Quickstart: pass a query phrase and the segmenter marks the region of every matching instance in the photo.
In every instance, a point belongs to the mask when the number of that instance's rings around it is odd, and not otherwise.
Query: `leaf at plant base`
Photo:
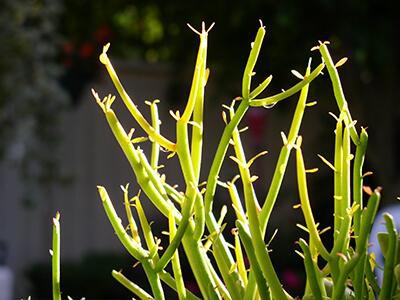
[[[379,232],[377,235],[377,236],[381,251],[384,257],[386,256],[386,254],[388,247],[388,238],[389,236],[387,232]]]

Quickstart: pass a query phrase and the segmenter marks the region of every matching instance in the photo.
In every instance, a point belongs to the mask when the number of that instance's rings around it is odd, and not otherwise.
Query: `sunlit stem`
[[[242,95],[244,99],[249,99],[250,92],[251,88],[251,79],[254,74],[253,71],[256,64],[257,60],[261,47],[265,34],[265,30],[264,25],[260,24],[261,25],[258,30],[254,41],[251,45],[251,49],[245,69],[243,73],[242,86]]]
[[[170,274],[165,271],[163,271],[159,273],[160,279],[165,283],[172,289],[176,291],[178,290],[176,281]],[[186,296],[188,300],[198,300],[201,298],[199,298],[193,294],[193,293],[186,289]]]
[[[156,134],[160,134],[160,126],[161,120],[160,122],[157,104],[158,100],[151,102],[150,107],[151,114],[152,126]],[[151,156],[151,167],[155,170],[157,170],[159,158],[160,150],[160,145],[157,141],[153,141],[152,143]]]
[[[175,152],[176,145],[158,133],[156,131],[147,121],[138,109],[128,94],[125,90],[116,73],[112,65],[110,60],[107,55],[107,51],[109,47],[109,43],[103,48],[103,52],[100,56],[100,61],[105,65],[108,72],[118,92],[126,106],[134,118],[142,128],[153,140],[157,142],[163,147],[171,151]]]
[[[138,232],[138,228],[133,216],[131,208],[132,205],[129,198],[128,191],[128,186],[130,185],[126,185],[124,188],[124,200],[125,210],[126,212],[129,225],[129,228],[131,232],[132,237],[139,245],[140,243],[140,237]]]
[[[160,211],[166,216],[168,216],[170,210],[173,210],[177,223],[179,223],[181,216],[174,206],[164,198],[151,181],[148,174],[145,169],[141,163],[138,151],[134,147],[131,142],[130,139],[122,126],[118,120],[113,110],[110,109],[105,112],[106,118],[111,129],[115,137],[123,151],[129,162],[135,174],[138,183],[142,189],[149,198]]]
[[[306,242],[302,239],[300,239],[299,244],[304,254],[304,263],[306,271],[307,276],[307,280],[310,286],[310,288],[315,299],[323,299],[323,297],[326,297],[326,293],[325,288],[323,284],[323,278],[322,278],[316,262],[312,257],[310,250]]]
[[[158,246],[153,235],[149,221],[148,221],[144,210],[138,195],[134,199],[134,202],[135,206],[139,219],[139,220],[147,247],[149,251],[149,256],[154,260],[152,261],[157,261],[158,259]]]
[[[255,99],[250,101],[250,105],[255,107],[271,105],[283,100],[291,96],[300,91],[303,87],[307,85],[319,75],[325,66],[322,62],[321,64],[314,69],[310,74],[310,75],[304,77],[304,79],[295,85],[288,89],[282,92],[275,95],[260,99]]]
[[[364,278],[368,255],[368,243],[369,237],[378,208],[380,201],[380,192],[379,188],[375,189],[374,193],[369,197],[366,209],[363,210],[360,219],[360,226],[359,231],[357,235],[356,242],[356,252],[360,258],[360,263],[356,267],[354,274],[353,284],[355,296],[363,298],[365,290],[364,287],[365,282]],[[361,138],[359,146],[362,145],[362,133]]]
[[[379,296],[379,300],[392,299],[393,284],[395,279],[393,275],[398,253],[399,244],[398,235],[394,222],[393,217],[389,214],[385,213],[383,217],[386,224],[386,228],[389,235],[388,241],[388,245],[385,257],[385,260],[383,278],[381,292]]]
[[[352,258],[341,267],[340,272],[339,278],[335,284],[333,291],[332,300],[337,300],[346,299],[345,295],[346,291],[346,281],[350,272],[353,270],[359,261],[359,257],[357,253],[352,257]]]
[[[323,60],[326,65],[331,80],[336,101],[340,111],[344,111],[347,117],[346,121],[346,125],[349,126],[353,121],[351,117],[347,102],[344,95],[339,75],[330,55],[329,51],[327,47],[326,43],[321,43],[319,50],[322,56]],[[350,129],[350,134],[353,142],[356,146],[359,142],[359,138],[356,130],[353,125]]]
[[[177,291],[180,300],[181,299],[186,299],[186,290],[184,284],[181,267],[180,264],[178,248],[173,255],[172,260],[172,267],[174,275],[176,281]],[[172,213],[169,219],[169,226],[170,242],[172,242],[176,234],[176,227]]]
[[[154,299],[153,298],[153,297],[140,287],[131,281],[127,278],[120,272],[113,270],[112,272],[112,276],[120,283],[125,287],[132,292],[142,300]]]
[[[159,272],[164,269],[170,260],[173,259],[173,256],[181,242],[187,228],[189,224],[189,219],[191,215],[195,200],[196,199],[192,199],[186,198],[184,201],[182,212],[182,218],[178,228],[176,232],[174,232],[173,238],[170,242],[167,248],[162,256],[155,266],[155,272]]]
[[[260,220],[261,228],[264,235],[265,233],[267,224],[277,198],[284,177],[288,162],[290,154],[296,139],[298,135],[301,124],[306,106],[307,97],[308,95],[309,85],[305,85],[302,89],[300,94],[291,125],[289,132],[288,138],[288,142],[282,146],[269,189],[260,214]],[[309,62],[305,75],[308,76],[310,73],[310,69],[311,67]]]
[[[321,255],[326,261],[330,261],[330,255],[323,244],[319,235],[314,219],[308,195],[307,183],[306,178],[306,172],[304,164],[304,160],[300,146],[301,146],[301,136],[298,139],[296,155],[297,171],[298,186],[301,204],[301,207],[311,239]]]
[[[106,190],[104,187],[98,186],[98,191],[108,218],[118,237],[122,244],[133,257],[140,261],[146,260],[149,256],[149,252],[145,250],[130,237],[123,226],[120,219],[117,214]]]
[[[266,278],[261,269],[259,264],[258,264],[253,245],[251,239],[252,239],[247,227],[243,222],[237,220],[236,225],[239,231],[239,237],[243,244],[251,266],[251,271],[250,275],[254,274],[255,279],[261,300],[267,300],[271,299],[270,292],[271,294]],[[250,296],[254,295],[255,285],[250,285],[250,282],[254,282],[251,279],[246,289],[245,295],[250,298]]]
[[[342,191],[342,184],[341,180],[342,176],[343,150],[342,143],[343,145],[343,132],[342,119],[340,118],[337,122],[336,126],[335,135],[335,141],[334,164],[334,224],[334,230],[333,234],[334,236],[334,240],[336,240],[340,230],[344,214],[341,203],[343,202]]]
[[[345,217],[346,211],[350,209],[351,205],[351,186],[350,182],[351,178],[351,163],[352,157],[350,146],[350,128],[345,125],[343,133],[343,155],[342,170],[341,203],[340,201],[341,207],[341,212]],[[344,231],[347,233],[346,238],[343,244],[341,249],[338,251],[344,252],[348,247],[350,239],[350,224],[345,225],[343,221],[340,231]]]
[[[61,300],[60,281],[60,224],[59,220],[61,215],[57,212],[56,216],[53,219],[53,230],[52,249],[51,253],[52,257],[52,282],[53,300]]]
[[[366,151],[368,140],[368,136],[365,129],[363,127],[360,134],[360,141],[356,148],[353,170],[353,199],[354,203],[359,205],[359,209],[354,213],[354,232],[355,236],[359,236],[360,232],[361,214],[364,205],[363,202],[362,192],[363,182],[363,167]]]

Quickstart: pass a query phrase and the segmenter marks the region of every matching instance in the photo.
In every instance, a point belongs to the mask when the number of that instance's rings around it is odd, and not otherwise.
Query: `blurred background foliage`
[[[2,0],[0,14],[0,157],[18,168],[21,179],[25,182],[27,194],[23,197],[28,200],[30,192],[38,189],[38,185],[59,181],[58,164],[55,150],[60,140],[58,125],[62,111],[66,108],[67,100],[66,92],[58,83],[63,70],[57,59],[61,38],[57,21],[63,10],[60,1],[24,1]]]
[[[175,66],[168,99],[176,105],[185,100],[198,40],[187,27],[186,22],[199,29],[203,20],[208,24],[216,22],[209,39],[209,66],[211,70],[211,88],[214,101],[222,101],[221,97],[236,97],[240,92],[240,82],[249,47],[258,25],[257,20],[262,19],[267,29],[267,37],[257,68],[258,75],[273,74],[275,79],[270,92],[277,91],[295,81],[289,70],[294,69],[303,70],[309,53],[309,49],[316,44],[317,39],[331,41],[334,55],[339,58],[345,55],[350,57],[351,68],[346,69],[343,76],[348,97],[358,98],[355,110],[359,117],[367,124],[379,117],[379,110],[371,107],[379,103],[381,114],[388,112],[394,113],[393,118],[386,118],[383,125],[391,129],[399,120],[399,105],[394,92],[398,83],[399,48],[396,42],[399,36],[399,28],[394,1],[360,0],[338,1],[318,0],[302,1],[215,1],[211,4],[207,2],[180,1],[168,2],[161,1],[103,0],[93,1],[71,0],[3,0],[0,15],[0,89],[0,158],[8,158],[20,167],[21,175],[25,180],[44,183],[62,181],[64,177],[57,171],[57,163],[53,154],[59,139],[56,124],[67,103],[72,106],[78,104],[82,90],[99,72],[98,54],[105,43],[112,42],[110,54],[115,57],[154,63],[166,63]],[[387,137],[394,141],[389,147],[400,150],[398,133],[389,130]],[[393,163],[400,168],[400,158],[393,157]],[[378,125],[372,130],[381,131]]]
[[[279,78],[283,75],[282,82],[287,82],[287,69],[299,67],[304,68],[304,59],[309,56],[309,49],[316,44],[316,39],[331,40],[335,55],[347,55],[351,57],[354,73],[359,74],[361,84],[369,85],[379,81],[390,80],[394,75],[392,66],[397,62],[395,42],[398,35],[396,12],[393,1],[363,1],[359,0],[341,1],[313,0],[304,2],[294,1],[216,1],[211,4],[207,2],[177,1],[172,2],[115,0],[83,1],[71,0],[64,3],[64,13],[61,24],[61,32],[78,51],[82,51],[90,44],[99,50],[95,42],[103,43],[107,40],[112,42],[111,53],[116,56],[139,59],[151,62],[172,62],[178,66],[192,65],[194,55],[197,42],[192,33],[186,26],[188,22],[197,29],[204,20],[208,25],[215,21],[217,25],[210,36],[209,49],[209,64],[218,80],[231,84],[223,85],[224,89],[233,87],[240,78],[248,49],[256,28],[258,18],[266,25],[268,37],[258,67],[260,75],[268,70]]]

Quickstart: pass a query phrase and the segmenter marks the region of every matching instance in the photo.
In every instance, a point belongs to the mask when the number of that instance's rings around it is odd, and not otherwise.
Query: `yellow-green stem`
[[[59,220],[61,215],[57,212],[56,216],[53,219],[53,230],[52,249],[51,253],[52,257],[52,282],[53,300],[61,300],[60,281],[60,225]]]

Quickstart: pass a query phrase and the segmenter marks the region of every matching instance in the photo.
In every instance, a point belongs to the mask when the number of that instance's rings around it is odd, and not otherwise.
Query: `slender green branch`
[[[246,176],[243,180],[244,192],[245,196],[246,208],[248,216],[250,232],[252,237],[251,241],[253,245],[257,261],[271,289],[272,296],[276,299],[287,300],[288,296],[283,289],[274,268],[267,249],[261,232],[260,225],[257,213],[256,201],[251,189],[251,180],[249,176]]]
[[[342,172],[341,199],[340,203],[341,209],[341,214],[345,217],[346,212],[351,206],[351,183],[350,185],[351,164],[352,156],[350,146],[350,139],[349,128],[346,124],[343,131],[343,153]],[[343,252],[347,250],[349,245],[350,237],[350,229],[351,223],[342,222],[342,225],[340,229],[341,233],[346,232],[345,240],[344,240],[340,248],[336,250]]]
[[[139,219],[139,220],[147,247],[149,251],[149,257],[156,261],[158,260],[158,255],[159,245],[157,244],[152,232],[150,224],[148,221],[142,205],[138,195],[133,198],[134,203]]]
[[[304,254],[304,263],[308,280],[312,294],[316,299],[323,299],[323,297],[326,297],[326,293],[322,278],[320,272],[316,263],[313,259],[309,248],[306,242],[302,239],[300,239],[299,244]]]
[[[177,202],[177,203],[182,205],[184,200],[184,194],[176,190],[176,188],[170,185],[166,182],[163,182],[163,185],[168,195],[169,196]]]
[[[181,269],[179,255],[178,249],[177,248],[174,254],[173,253],[172,263],[172,267],[176,282],[177,291],[179,299],[186,299],[187,296]],[[170,242],[172,243],[175,237],[176,233],[176,227],[174,219],[171,212],[171,216],[169,218],[169,226]]]
[[[166,298],[165,297],[163,289],[159,275],[153,270],[151,261],[147,260],[141,262],[147,278],[149,282],[155,299],[158,300],[163,300]]]
[[[249,99],[253,99],[259,95],[262,92],[266,89],[271,82],[273,77],[274,76],[270,75],[251,92],[250,91],[249,98]]]
[[[202,201],[199,199],[195,199],[200,196],[201,196],[198,190],[197,183],[198,183],[195,177],[194,170],[191,158],[188,140],[188,132],[187,123],[185,123],[183,119],[179,119],[177,123],[177,153],[183,173],[186,185],[185,201],[190,203],[188,203],[190,209],[187,213],[188,219],[192,212],[193,207],[195,207],[197,213],[196,218],[194,238],[199,241],[203,234],[205,225],[204,209],[202,207]],[[182,230],[186,229],[182,225],[187,226],[189,219],[187,222],[183,222],[180,226]],[[179,234],[181,234],[180,230],[178,229]]]
[[[231,297],[231,296],[229,293],[229,292],[222,281],[219,277],[217,273],[214,268],[211,268],[210,270],[216,283],[216,287],[213,287],[219,291],[223,299],[226,300],[238,299],[238,297],[236,296]],[[238,296],[241,297],[241,296],[242,295]]]
[[[195,105],[196,101],[200,99],[198,98],[199,94],[199,90],[204,89],[205,83],[204,84],[206,66],[207,46],[208,30],[205,30],[205,26],[202,22],[202,30],[199,34],[200,38],[200,43],[198,51],[192,83],[190,92],[186,107],[181,118],[184,123],[188,123],[193,112]]]
[[[283,145],[281,149],[270,186],[265,200],[260,214],[260,222],[263,234],[265,234],[266,229],[269,218],[272,211],[278,195],[283,179],[288,162],[291,150],[293,146],[298,135],[301,124],[306,106],[307,97],[308,95],[309,85],[305,85],[302,89],[296,107],[290,128],[288,138],[288,143]],[[310,65],[310,61],[306,70],[305,76],[309,76],[311,67]]]
[[[233,130],[238,126],[240,122],[247,110],[249,106],[248,101],[242,100],[235,113],[233,117],[224,129],[223,133],[221,137],[220,142],[216,151],[212,165],[210,169],[207,181],[206,192],[204,197],[205,205],[206,215],[209,215],[212,210],[212,206],[218,179],[219,173],[227,151],[232,134]],[[209,231],[211,231],[216,228],[209,228]],[[210,222],[206,225],[209,226]]]
[[[335,136],[335,141],[334,164],[334,228],[333,232],[334,240],[336,240],[340,230],[343,218],[344,218],[344,213],[341,208],[341,202],[343,202],[342,193],[342,173],[343,167],[342,169],[343,159],[343,146],[342,148],[343,140],[343,131],[342,120],[343,119],[339,118],[336,125]]]
[[[61,300],[60,281],[60,225],[59,220],[61,215],[57,212],[56,216],[53,219],[53,230],[52,249],[51,253],[52,257],[52,282],[53,300]]]
[[[165,283],[172,289],[176,291],[178,290],[176,281],[170,274],[165,271],[163,271],[159,273],[160,279]],[[186,289],[186,296],[188,300],[199,300],[201,299],[196,296],[190,291]]]
[[[246,199],[246,196],[252,195],[251,197],[258,212],[260,208],[256,195],[253,185],[251,183],[251,177],[250,172],[242,144],[238,128],[235,128],[232,134],[234,151],[236,156],[235,160],[238,164],[239,169],[242,181],[244,190],[245,202],[249,201],[249,199]],[[232,117],[234,115],[233,108],[229,109]],[[248,180],[248,182],[245,181]]]
[[[289,97],[300,91],[303,87],[307,85],[319,75],[324,68],[326,66],[322,63],[314,69],[310,74],[310,75],[304,77],[304,79],[295,85],[288,89],[278,94],[264,98],[260,99],[254,99],[250,101],[250,105],[255,107],[272,105]]]
[[[125,90],[116,73],[112,65],[110,60],[107,55],[107,51],[110,45],[108,44],[103,47],[103,51],[100,56],[100,60],[105,66],[116,88],[124,103],[134,118],[145,132],[155,141],[159,143],[162,146],[170,151],[175,152],[176,145],[158,133],[156,131],[147,121],[140,112],[128,94]]]
[[[201,293],[205,298],[210,299],[219,299],[220,297],[218,292],[214,289],[216,285],[212,274],[210,270],[210,263],[207,258],[204,250],[202,246],[199,241],[196,241],[192,239],[193,229],[187,230],[182,240],[186,255],[188,259],[190,265],[200,289]]]
[[[161,120],[160,122],[157,104],[160,101],[156,100],[151,103],[150,104],[151,117],[152,123],[152,127],[153,127],[156,134],[160,134],[160,130]],[[151,156],[151,167],[155,170],[157,170],[159,158],[160,149],[160,145],[157,141],[153,141],[152,143]]]
[[[253,75],[253,71],[257,61],[262,44],[265,34],[265,28],[260,21],[260,26],[257,32],[256,37],[254,41],[251,45],[251,49],[246,65],[243,75],[242,84],[242,95],[244,99],[251,99],[249,98],[251,87],[251,79]]]
[[[154,299],[153,297],[140,287],[131,281],[120,272],[113,270],[112,272],[112,276],[120,283],[125,287],[132,292],[141,299],[144,300],[149,300]]]
[[[173,210],[177,223],[179,223],[181,218],[180,214],[173,205],[169,202],[167,202],[151,181],[148,174],[143,166],[140,162],[138,151],[134,147],[130,141],[129,137],[118,120],[113,110],[109,109],[106,112],[106,118],[111,129],[118,142],[129,162],[135,174],[138,183],[142,189],[149,198],[158,209],[166,216],[168,216],[170,210]]]
[[[203,123],[204,89],[206,80],[207,72],[204,71],[202,75],[202,79],[196,95],[196,100],[193,113],[193,122],[191,146],[191,157],[195,176],[196,182],[199,182],[201,167],[202,158],[203,136]]]
[[[259,296],[258,291],[258,284],[256,278],[255,273],[252,267],[251,267],[249,271],[248,282],[247,286],[245,288],[245,293],[243,297],[244,300],[263,299]],[[266,297],[269,297],[265,299],[270,299],[270,293],[268,293]],[[264,278],[264,282],[266,282],[265,280]],[[261,273],[260,269],[259,272]]]
[[[253,245],[252,245],[250,233],[248,231],[245,224],[239,220],[236,220],[236,225],[239,231],[239,237],[243,244],[251,266],[251,271],[254,275],[261,300],[267,300],[271,299],[270,292],[267,281],[257,261]],[[252,286],[249,285],[246,289],[246,294],[252,294],[253,290],[248,291]]]
[[[360,257],[360,263],[356,266],[353,283],[355,294],[355,296],[363,298],[363,294],[365,290],[364,287],[365,266],[367,262],[368,254],[368,243],[369,237],[376,214],[379,206],[380,200],[380,189],[375,189],[374,193],[370,197],[368,201],[367,206],[360,216],[360,222],[359,226],[360,230],[357,235],[356,244],[356,251]],[[359,145],[362,145],[362,137]]]
[[[349,274],[355,267],[359,261],[360,256],[359,258],[358,254],[355,254],[351,259],[342,266],[340,274],[333,291],[332,300],[335,300],[348,299],[346,288],[346,281]]]
[[[219,144],[208,176],[206,190],[204,197],[205,214],[206,218],[206,224],[209,232],[219,232],[219,227],[212,212],[212,206],[219,174],[231,137],[233,131],[237,126],[243,117],[248,108],[248,101],[242,100],[234,116],[225,128],[224,130]],[[230,266],[234,263],[233,258],[228,248],[223,235],[219,235],[213,244],[213,253],[219,269],[225,269],[229,271]],[[222,273],[224,280],[231,295],[235,295],[237,296],[242,294],[242,287],[237,284],[239,277],[238,273],[235,271],[227,276],[226,272]]]
[[[390,214],[386,213],[383,216],[386,224],[386,228],[389,236],[388,241],[388,247],[384,257],[385,257],[384,270],[381,291],[379,296],[379,300],[392,299],[392,295],[394,280],[395,280],[394,275],[394,269],[396,262],[399,245],[396,228],[394,222],[393,218]]]
[[[140,161],[140,163],[149,179],[154,186],[155,188],[163,198],[166,203],[171,207],[173,207],[173,205],[168,198],[168,196],[161,178],[157,171],[150,165],[142,149],[138,147],[136,150],[138,156]]]
[[[130,228],[132,238],[139,244],[140,244],[140,236],[138,232],[138,228],[136,223],[133,217],[131,207],[132,205],[129,198],[128,193],[128,188],[129,184],[128,184],[124,187],[123,188],[124,196],[124,200],[125,210],[126,212],[129,225],[129,230]]]
[[[301,204],[301,207],[311,239],[321,255],[326,261],[330,261],[330,255],[323,244],[319,235],[314,219],[308,195],[306,176],[306,172],[304,164],[304,160],[302,154],[301,147],[301,137],[298,138],[296,153],[297,171],[298,186]],[[299,244],[302,245],[302,243]]]
[[[243,222],[246,222],[247,219],[241,201],[239,194],[235,185],[234,180],[232,182],[228,182],[227,185],[227,186],[232,203],[232,205],[235,211],[237,219]]]
[[[340,195],[335,195],[338,201],[336,203],[339,207],[334,210],[340,212],[340,227],[336,236],[331,254],[333,258],[332,269],[333,267],[332,274],[334,282],[337,278],[336,270],[339,266],[339,261],[340,257],[336,253],[344,253],[347,251],[350,239],[351,221],[354,213],[351,207],[350,194],[350,162],[352,158],[350,146],[350,130],[348,124],[343,129],[343,138],[341,143],[342,147],[342,153],[341,172],[339,177],[337,179],[341,182],[337,182],[340,186]],[[344,123],[347,124],[347,118],[344,115]]]
[[[240,242],[240,240],[237,229],[236,231],[233,232],[235,241],[235,252],[236,262],[239,274],[243,282],[244,286],[246,286],[248,281],[246,268],[245,265],[244,258],[241,245]]]
[[[98,191],[102,201],[105,210],[109,220],[117,235],[119,239],[123,245],[133,257],[140,261],[147,259],[149,255],[149,252],[145,250],[131,238],[125,230],[121,223],[121,219],[118,216],[111,201],[107,192],[105,188],[101,186],[98,186]]]
[[[365,129],[363,127],[360,134],[359,143],[356,148],[355,158],[353,168],[353,198],[354,204],[359,205],[359,209],[354,213],[354,232],[355,236],[359,236],[360,232],[361,212],[363,209],[362,186],[363,188],[363,167],[366,151],[368,140],[368,136]]]
[[[250,75],[252,74],[258,55],[259,48],[261,47],[264,28],[260,28],[258,36],[259,38],[255,40],[252,49],[249,54],[247,71],[244,72],[243,93],[243,98],[233,117],[225,128],[221,137],[207,180],[206,192],[204,196],[204,203],[206,220],[206,224],[209,232],[220,232],[214,216],[212,213],[212,206],[220,170],[226,154],[233,130],[237,127],[243,117],[249,106],[249,98],[245,96],[250,94],[250,91],[245,89],[250,89]],[[213,245],[213,253],[219,269],[222,270],[229,269],[233,262],[232,256],[222,235],[219,235]],[[222,272],[224,280],[231,295],[238,296],[243,294],[242,291],[244,289],[237,284],[239,277],[238,273],[235,271],[227,275],[226,272]]]
[[[183,205],[182,214],[182,218],[179,226],[173,238],[170,242],[167,248],[162,256],[155,266],[155,272],[159,272],[165,268],[168,263],[172,258],[178,247],[189,224],[189,219],[191,216],[192,210],[194,205],[195,199],[186,198]]]
[[[322,56],[324,62],[328,70],[329,75],[331,79],[333,89],[336,101],[338,105],[340,111],[344,111],[347,117],[346,124],[348,126],[353,123],[348,106],[347,102],[344,95],[339,75],[330,55],[329,51],[327,47],[326,43],[320,43],[319,50]],[[356,130],[354,126],[351,126],[350,131],[351,137],[354,144],[357,145],[359,141],[359,138]]]

